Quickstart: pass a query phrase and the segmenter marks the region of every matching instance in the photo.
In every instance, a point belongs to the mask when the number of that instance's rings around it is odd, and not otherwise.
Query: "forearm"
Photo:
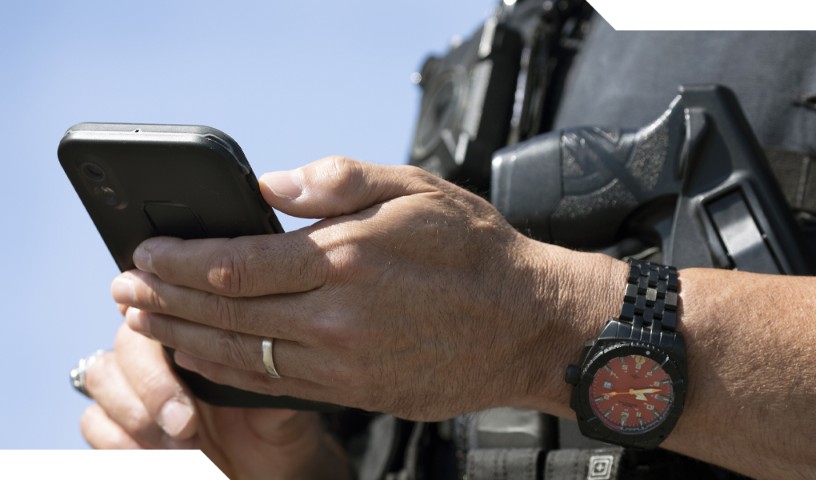
[[[531,260],[528,275],[532,284],[536,285],[535,301],[525,306],[528,310],[521,314],[533,319],[532,323],[540,327],[536,330],[535,347],[522,353],[528,360],[528,369],[532,372],[526,395],[517,406],[541,410],[561,417],[574,418],[574,414],[569,405],[572,387],[564,381],[565,367],[578,361],[585,342],[597,337],[606,321],[619,313],[623,297],[623,287],[628,268],[625,263],[604,255],[578,252],[537,242],[530,241],[525,253]]]
[[[816,465],[816,453],[810,444],[810,434],[816,425],[811,399],[816,397],[816,348],[816,327],[811,314],[816,307],[816,278],[759,275],[722,270],[690,269],[680,272],[681,315],[678,329],[685,335],[689,364],[689,388],[684,412],[674,431],[662,445],[666,448],[760,478],[789,478]],[[541,279],[536,321],[548,327],[542,330],[547,336],[530,367],[537,379],[525,405],[566,417],[575,417],[569,406],[571,387],[563,381],[564,367],[577,361],[585,341],[597,337],[603,324],[621,309],[627,264],[600,255],[572,252],[541,244],[529,247],[541,258],[544,271],[556,273]]]
[[[666,447],[758,477],[771,478],[812,478],[816,469],[816,451],[812,444],[816,418],[812,402],[816,395],[816,323],[814,319],[816,279],[807,277],[775,276],[716,270],[690,269],[681,272],[682,328],[686,337],[689,360],[689,388],[686,411],[677,426],[675,433],[666,440]]]

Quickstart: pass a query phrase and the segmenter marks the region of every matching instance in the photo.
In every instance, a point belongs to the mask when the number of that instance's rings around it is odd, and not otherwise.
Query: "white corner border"
[[[809,0],[775,0],[771,2],[754,0],[588,0],[591,6],[616,30],[686,30],[690,31],[733,30],[816,30],[816,2]]]
[[[143,480],[147,479],[154,480],[166,479],[227,480],[227,478],[214,463],[199,450],[0,450],[0,478],[40,479],[53,478],[93,480]]]

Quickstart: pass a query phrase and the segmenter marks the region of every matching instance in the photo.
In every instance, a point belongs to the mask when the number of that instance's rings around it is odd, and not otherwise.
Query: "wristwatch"
[[[587,342],[583,351],[580,364],[567,366],[565,380],[572,385],[571,408],[575,411],[580,431],[587,437],[622,446],[647,449],[657,447],[673,429],[683,409],[687,386],[687,365],[683,336],[677,331],[678,273],[676,268],[637,260],[629,260],[630,269],[627,280],[621,312],[617,318],[613,317],[606,323],[597,339]]]

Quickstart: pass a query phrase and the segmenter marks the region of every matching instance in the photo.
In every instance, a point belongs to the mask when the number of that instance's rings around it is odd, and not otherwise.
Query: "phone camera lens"
[[[85,163],[81,166],[81,170],[86,177],[94,181],[100,182],[105,179],[105,173],[103,169],[97,164],[88,162],[89,163]]]

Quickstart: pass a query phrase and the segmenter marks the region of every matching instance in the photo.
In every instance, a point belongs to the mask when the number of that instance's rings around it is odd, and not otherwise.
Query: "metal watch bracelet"
[[[676,267],[655,264],[641,260],[628,259],[630,269],[627,279],[623,305],[618,320],[631,324],[635,328],[650,327],[653,332],[662,330],[675,331],[677,324],[678,286],[678,272]]]

